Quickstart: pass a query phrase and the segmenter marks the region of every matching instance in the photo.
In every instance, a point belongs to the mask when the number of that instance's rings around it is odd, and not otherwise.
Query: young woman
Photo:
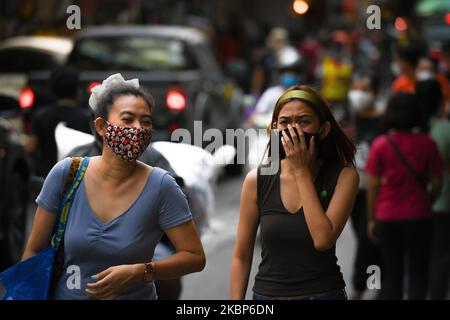
[[[119,75],[113,75],[94,91],[89,103],[94,110],[96,135],[103,143],[103,155],[91,158],[84,177],[73,200],[64,237],[64,261],[62,274],[53,293],[53,299],[157,299],[153,280],[176,278],[188,273],[201,271],[205,264],[205,256],[185,196],[175,181],[165,170],[151,167],[136,160],[147,147],[151,139],[153,99],[134,82],[127,82]],[[32,231],[22,259],[28,258],[49,245],[56,218],[57,210],[63,196],[62,192],[71,161],[69,157],[55,165],[47,177],[42,190],[36,201],[38,206]],[[153,252],[164,232],[176,248],[176,254],[159,262],[152,262]]]
[[[260,227],[262,246],[262,259],[253,289],[253,299],[346,299],[345,285],[335,254],[335,244],[350,215],[358,189],[359,177],[353,164],[355,151],[355,147],[339,127],[326,101],[313,89],[307,86],[296,86],[288,89],[278,100],[274,110],[269,130],[275,129],[279,131],[288,128],[294,138],[292,142],[284,133],[282,143],[287,157],[280,161],[279,171],[273,175],[262,175],[261,165],[248,174],[243,185],[237,238],[233,255],[231,274],[231,299],[243,299],[246,294],[258,226]],[[308,148],[306,145],[305,133],[313,134]],[[294,126],[299,131],[300,139],[294,133]]]

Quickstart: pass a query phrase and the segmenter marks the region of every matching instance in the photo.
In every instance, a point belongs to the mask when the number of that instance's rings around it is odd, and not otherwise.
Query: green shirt
[[[431,119],[431,129],[430,134],[435,141],[437,145],[445,165],[446,170],[444,172],[443,183],[441,192],[438,198],[433,205],[433,212],[445,212],[450,213],[450,182],[448,169],[450,161],[450,123],[444,120],[438,119]]]

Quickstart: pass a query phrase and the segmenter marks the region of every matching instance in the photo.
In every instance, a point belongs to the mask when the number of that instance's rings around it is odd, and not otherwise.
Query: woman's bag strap
[[[69,212],[72,205],[74,196],[81,182],[84,177],[89,161],[89,157],[81,158],[72,158],[72,162],[71,169],[66,181],[65,186],[70,185],[64,195],[58,214],[58,227],[55,233],[52,238],[51,243],[52,247],[57,250],[59,246],[64,235]]]

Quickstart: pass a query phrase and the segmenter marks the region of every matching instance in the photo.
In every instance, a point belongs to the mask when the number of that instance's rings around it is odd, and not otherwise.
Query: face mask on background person
[[[391,71],[394,76],[398,76],[401,75],[401,69],[397,62],[392,62],[390,66]]]
[[[152,131],[142,128],[133,128],[122,126],[118,126],[112,125],[105,120],[108,125],[104,138],[107,144],[115,154],[125,161],[131,162],[139,158],[149,145],[152,135]]]
[[[299,76],[292,73],[284,73],[280,75],[279,80],[281,85],[286,88],[296,85],[298,85],[300,82],[300,78]]]
[[[348,94],[348,97],[350,104],[351,109],[355,112],[358,112],[366,109],[372,106],[373,106],[374,100],[375,100],[374,95],[368,92],[361,90],[350,90]]]
[[[436,78],[435,74],[432,71],[428,70],[422,70],[418,72],[417,71],[416,79],[420,81],[434,79]]]

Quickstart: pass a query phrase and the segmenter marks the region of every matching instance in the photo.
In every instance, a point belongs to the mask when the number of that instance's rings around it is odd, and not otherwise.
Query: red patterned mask
[[[108,125],[107,130],[104,136],[104,139],[113,152],[124,160],[130,162],[139,158],[149,145],[151,139],[152,133],[151,131],[143,128],[133,128],[122,126],[118,126],[112,125],[105,120]]]

